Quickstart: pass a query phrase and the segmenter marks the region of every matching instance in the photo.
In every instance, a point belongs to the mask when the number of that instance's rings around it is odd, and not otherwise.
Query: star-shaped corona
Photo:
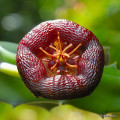
[[[51,54],[46,51],[41,47],[39,49],[43,52],[48,56],[55,59],[55,64],[49,69],[53,70],[58,64],[59,62],[60,64],[60,62],[65,64],[69,67],[73,68],[77,68],[79,66],[75,65],[72,65],[67,62],[68,58],[69,60],[71,56],[82,44],[81,43],[76,46],[71,52],[67,53],[66,52],[67,49],[73,46],[73,44],[72,43],[68,45],[68,46],[63,49],[62,48],[61,42],[60,39],[60,34],[61,33],[57,32],[58,38],[57,36],[58,44],[58,48],[55,47],[51,45],[48,46],[56,51],[52,54]],[[47,61],[45,58],[44,61]],[[76,55],[75,58],[77,58]]]

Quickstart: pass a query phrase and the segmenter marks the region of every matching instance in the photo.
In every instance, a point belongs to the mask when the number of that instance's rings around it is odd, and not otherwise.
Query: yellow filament
[[[62,51],[64,52],[73,45],[71,44],[70,44]]]
[[[73,54],[82,44],[80,43],[78,46],[69,53],[67,54],[69,55]]]

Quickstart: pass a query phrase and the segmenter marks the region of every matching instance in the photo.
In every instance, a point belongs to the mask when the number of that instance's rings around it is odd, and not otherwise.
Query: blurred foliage
[[[101,113],[101,109],[108,110],[105,112],[111,112],[116,110],[119,111],[119,103],[120,99],[119,93],[120,89],[119,82],[120,78],[119,73],[120,71],[116,69],[113,63],[116,61],[118,67],[120,70],[120,56],[119,52],[120,38],[120,0],[97,0],[99,1],[93,0],[33,0],[0,0],[0,12],[1,10],[0,19],[0,41],[5,41],[0,43],[1,47],[0,48],[0,62],[7,62],[11,64],[15,64],[15,55],[17,46],[19,42],[24,36],[25,34],[38,24],[44,21],[52,19],[67,19],[75,22],[87,28],[93,32],[98,38],[101,44],[106,48],[105,53],[107,61],[106,64],[110,64],[104,69],[106,69],[102,78],[102,82],[95,93],[87,98],[80,99],[82,103],[78,105],[76,101],[70,102],[65,102],[81,108],[86,109],[87,107],[85,106],[87,102],[89,103],[88,98],[96,104],[90,104],[88,106],[89,110],[95,112],[95,106],[102,108],[96,112]],[[28,102],[27,100],[33,101],[36,99],[31,94],[20,80],[19,76],[17,74],[14,70],[10,73],[8,68],[6,72],[5,68],[2,72],[0,72],[0,100],[4,101],[9,102],[13,105],[19,104],[23,102]],[[13,119],[18,119],[16,114],[23,116],[29,116],[28,113],[33,114],[30,112],[35,110],[34,115],[36,119],[44,120],[48,119],[46,118],[51,114],[56,117],[50,119],[54,120],[55,118],[62,119],[68,119],[69,115],[73,116],[74,120],[78,120],[77,116],[82,119],[81,111],[73,113],[74,109],[69,106],[61,108],[53,108],[50,112],[43,110],[40,108],[35,109],[31,107],[32,108],[24,107],[29,111],[23,115],[20,113],[21,107],[18,111],[16,107],[14,113],[11,107],[5,104],[0,104],[0,119],[4,120]],[[99,98],[98,102],[101,101],[108,103],[105,107],[103,104],[98,104],[96,101],[97,98]],[[107,117],[104,119],[111,120],[117,120],[117,118]],[[56,105],[56,102],[52,104],[49,100],[50,107],[56,106],[59,102]],[[43,111],[44,111],[41,119],[38,117],[41,111]],[[98,119],[102,119],[97,116],[96,117],[91,120]],[[5,73],[13,74],[14,77],[10,76]],[[67,115],[65,118],[62,117],[61,114]],[[39,105],[48,106],[42,103]],[[89,118],[84,119],[90,119],[89,115],[85,112]],[[6,114],[7,114],[11,118],[7,118]],[[11,42],[18,43],[13,45]],[[92,116],[96,116],[97,115],[93,115],[91,112]],[[11,117],[12,114],[15,118]],[[96,95],[96,99],[95,99],[94,95]],[[30,117],[30,119],[32,120],[32,117]],[[3,100],[1,98],[5,98]],[[113,66],[109,65],[112,64]],[[44,113],[46,116],[45,118]],[[107,76],[106,74],[107,71]]]
[[[79,109],[76,108],[70,105],[63,105],[56,107],[50,111],[48,111],[43,108],[34,106],[26,105],[21,105],[17,107],[14,110],[10,105],[3,103],[1,103],[0,106],[1,110],[0,108],[0,116],[1,120],[111,120],[112,116],[113,116],[114,119],[114,114],[118,114],[116,113],[115,113],[112,115],[109,115],[108,117],[104,117],[104,119],[101,116],[94,113],[93,113]]]

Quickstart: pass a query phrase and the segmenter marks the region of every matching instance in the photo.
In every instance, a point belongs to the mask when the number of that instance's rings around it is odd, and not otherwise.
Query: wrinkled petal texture
[[[27,33],[24,38],[20,41],[17,51],[16,61],[19,73],[20,73],[21,77],[25,84],[36,97],[40,97],[41,96],[50,99],[73,99],[83,97],[89,95],[95,89],[99,82],[101,78],[103,72],[104,62],[104,52],[102,47],[98,40],[92,32],[81,26],[71,21],[65,20],[50,20],[52,21],[47,21],[40,24]],[[46,69],[43,63],[39,57],[40,56],[44,54],[39,48],[41,47],[45,48],[45,46],[49,46],[52,41],[57,38],[57,33],[59,30],[61,40],[66,41],[73,44],[75,46],[76,46],[80,43],[82,43],[81,49],[81,53],[77,62],[78,67],[75,75],[68,75],[59,75],[48,77]]]

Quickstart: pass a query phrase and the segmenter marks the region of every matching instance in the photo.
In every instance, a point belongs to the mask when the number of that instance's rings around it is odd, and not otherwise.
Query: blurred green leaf
[[[16,49],[17,51],[18,44],[11,42],[4,41],[0,41],[0,46],[7,50],[8,51],[16,54]]]
[[[17,107],[16,107],[13,109],[9,104],[5,103],[0,103],[0,120],[48,120],[48,119],[50,116],[50,112],[41,107],[31,106],[32,105],[27,105],[23,104],[25,105],[21,105]]]
[[[0,72],[2,72],[6,74],[18,77],[20,77],[19,72],[18,74],[17,66],[9,63],[3,62],[1,62],[0,65]]]
[[[52,116],[52,119],[54,120],[58,119],[56,120],[103,120],[103,118],[101,118],[101,116],[97,114],[89,112],[90,111],[81,110],[83,109],[78,109],[71,105],[60,105],[62,106],[58,106],[54,108],[50,111]]]
[[[2,61],[14,64],[16,64],[16,52],[18,44],[13,43],[9,42],[6,42],[0,41],[0,63]]]

